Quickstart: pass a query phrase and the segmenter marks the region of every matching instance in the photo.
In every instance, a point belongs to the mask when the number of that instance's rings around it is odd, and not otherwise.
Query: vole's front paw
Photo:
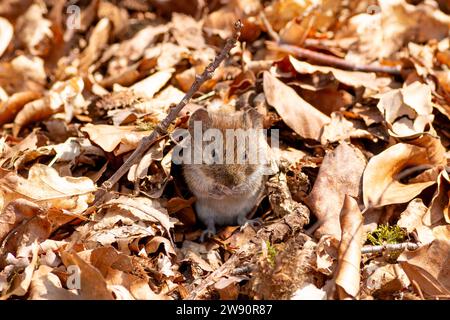
[[[200,238],[200,242],[203,242],[208,239],[213,237],[216,233],[215,227],[214,229],[209,228],[205,230],[204,230],[201,235]]]
[[[221,199],[226,196],[230,196],[232,193],[232,191],[227,187],[221,184],[217,184],[216,182],[209,191],[209,196],[216,199]]]
[[[248,219],[244,216],[242,217],[240,216],[237,221],[240,226],[241,226],[241,230],[245,228],[247,226],[245,225],[250,225],[254,228],[261,227],[262,225],[263,224],[261,219],[259,218],[252,219]]]
[[[240,184],[240,185],[233,187],[231,191],[233,194],[234,195],[240,195],[245,194],[249,192],[249,187],[245,184]]]

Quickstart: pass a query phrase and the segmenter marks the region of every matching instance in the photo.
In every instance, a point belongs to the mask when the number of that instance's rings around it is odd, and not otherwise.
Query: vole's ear
[[[206,109],[201,108],[197,110],[190,116],[188,128],[191,135],[193,135],[194,131],[194,127],[196,122],[200,122],[197,125],[201,124],[203,132],[212,126],[211,125],[212,121]]]
[[[246,123],[246,127],[248,128],[261,129],[263,128],[263,117],[255,108],[249,107],[245,109],[244,114],[244,122]]]

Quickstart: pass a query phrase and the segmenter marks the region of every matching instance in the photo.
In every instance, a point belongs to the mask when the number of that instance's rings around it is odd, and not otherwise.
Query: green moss
[[[139,131],[150,131],[154,129],[155,128],[155,124],[151,122],[147,122],[140,119],[139,118],[136,122],[136,130]]]
[[[268,261],[273,268],[275,265],[275,260],[277,253],[277,251],[275,247],[267,240],[266,242],[268,255]]]
[[[404,241],[406,236],[406,232],[403,229],[396,225],[392,226],[386,225],[379,225],[375,231],[369,233],[367,237],[367,241],[372,245],[376,245],[393,244],[400,243]]]

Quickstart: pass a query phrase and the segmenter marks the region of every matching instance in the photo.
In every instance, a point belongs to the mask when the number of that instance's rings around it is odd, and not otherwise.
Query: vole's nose
[[[242,180],[241,174],[239,174],[235,168],[233,168],[229,167],[231,168],[226,168],[223,173],[223,184],[228,187],[231,188],[232,188],[242,183],[243,178]]]

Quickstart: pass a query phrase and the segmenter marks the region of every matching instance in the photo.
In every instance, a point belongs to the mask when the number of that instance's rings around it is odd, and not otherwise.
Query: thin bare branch
[[[352,71],[372,72],[379,73],[385,73],[395,75],[400,75],[400,69],[393,67],[384,66],[376,65],[358,65],[343,59],[337,57],[314,51],[307,49],[302,48],[292,45],[275,43],[277,42],[267,41],[267,48],[271,50],[283,52],[290,54],[299,58],[310,60],[310,61],[324,65]]]
[[[420,246],[420,245],[416,243],[406,242],[404,243],[393,244],[389,244],[374,246],[364,246],[361,251],[362,254],[367,254],[376,253],[384,251],[392,252],[393,251],[402,251],[406,249],[409,250],[417,250]]]

